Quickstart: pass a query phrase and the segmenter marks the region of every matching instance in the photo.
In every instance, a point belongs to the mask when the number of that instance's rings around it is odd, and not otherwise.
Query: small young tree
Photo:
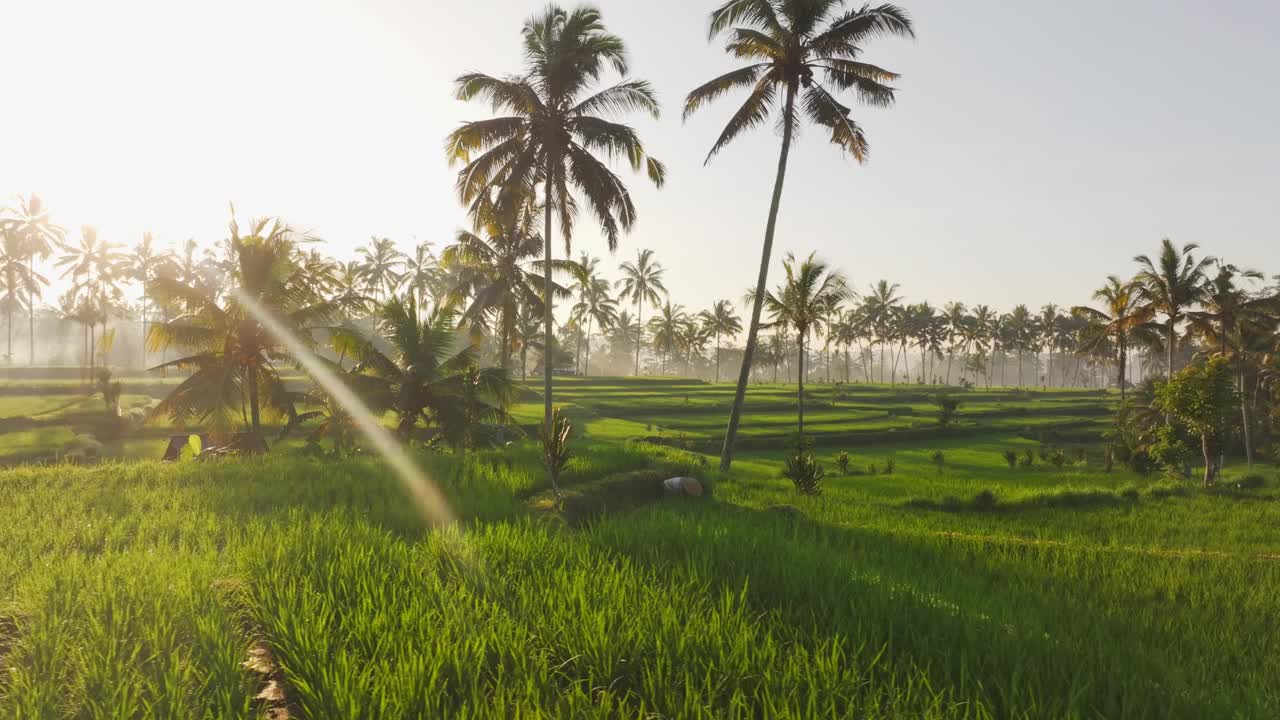
[[[1228,418],[1238,402],[1231,365],[1225,357],[1215,357],[1202,364],[1191,366],[1178,373],[1168,382],[1156,388],[1156,403],[1159,408],[1181,423],[1193,434],[1201,437],[1201,447],[1205,464],[1204,483],[1207,488],[1213,484],[1219,471],[1218,451],[1228,427]]]
[[[568,417],[564,415],[561,409],[555,408],[552,414],[550,423],[542,425],[540,437],[543,453],[543,458],[554,490],[559,493],[559,480],[572,455],[569,442],[572,438],[572,426]]]
[[[934,398],[934,404],[938,406],[939,411],[938,418],[940,427],[945,430],[953,424],[959,413],[959,409],[961,402],[959,398],[948,394],[940,394]]]

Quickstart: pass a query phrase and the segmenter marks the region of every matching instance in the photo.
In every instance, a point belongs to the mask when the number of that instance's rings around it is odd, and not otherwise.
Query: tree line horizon
[[[590,373],[593,333],[605,337],[611,355],[634,354],[633,373],[639,375],[645,350],[660,369],[712,365],[718,382],[728,340],[747,333],[742,348],[731,353],[739,368],[720,464],[729,468],[747,387],[766,370],[796,372],[797,383],[817,379],[934,385],[1004,383],[1011,354],[1019,388],[1030,370],[1035,385],[1096,386],[1110,370],[1123,397],[1136,363],[1140,379],[1162,369],[1167,377],[1204,347],[1237,358],[1241,386],[1262,375],[1263,355],[1245,361],[1240,323],[1262,326],[1274,336],[1275,289],[1257,286],[1262,275],[1163,241],[1157,257],[1139,256],[1132,280],[1111,275],[1089,303],[1070,308],[1017,306],[1002,314],[985,305],[905,303],[896,284],[883,279],[860,294],[845,276],[816,255],[783,259],[784,281],[770,289],[772,252],[791,148],[805,122],[826,130],[831,143],[860,164],[868,159],[869,142],[839,94],[876,108],[893,106],[899,75],[864,60],[864,44],[885,37],[914,38],[912,18],[895,4],[846,8],[844,0],[729,0],[710,13],[707,39],[725,38],[725,51],[742,65],[691,90],[682,109],[685,119],[735,90],[748,95],[710,147],[707,163],[744,133],[774,123],[781,143],[758,276],[742,297],[749,311],[745,324],[729,298],[698,312],[673,303],[662,282],[663,266],[648,249],[620,265],[617,281],[604,278],[598,257],[555,260],[552,246],[558,232],[566,258],[573,258],[572,236],[585,211],[613,253],[639,217],[626,185],[611,167],[619,160],[661,189],[666,167],[649,154],[635,130],[617,119],[634,112],[660,117],[657,96],[648,81],[632,78],[624,40],[608,31],[597,8],[552,6],[526,20],[520,35],[526,63],[518,75],[462,74],[456,80],[456,99],[486,102],[494,117],[464,123],[446,139],[445,153],[458,170],[456,192],[474,222],[436,256],[427,242],[405,254],[389,239],[376,237],[350,262],[333,261],[311,246],[315,239],[272,219],[252,221],[252,231],[240,237],[232,208],[232,237],[203,252],[191,239],[175,252],[162,251],[148,233],[127,257],[87,225],[73,246],[36,195],[22,196],[1,215],[0,275],[7,332],[5,355],[12,364],[14,315],[28,314],[29,364],[34,364],[36,299],[49,280],[36,271],[36,261],[51,258],[73,286],[58,300],[57,315],[84,328],[84,361],[95,364],[111,317],[128,315],[122,282],[141,284],[140,320],[149,351],[212,346],[209,326],[196,333],[192,309],[223,307],[232,286],[282,293],[278,309],[299,315],[298,329],[308,333],[374,317],[396,302],[412,304],[413,325],[427,304],[447,313],[496,366],[510,375],[516,353],[526,375],[530,349],[542,356],[544,424],[552,423],[555,372]],[[254,352],[237,371],[252,379],[278,356],[259,328],[225,327],[225,349],[252,334]],[[555,300],[572,302],[569,318],[556,333]],[[242,381],[256,394],[259,382]]]

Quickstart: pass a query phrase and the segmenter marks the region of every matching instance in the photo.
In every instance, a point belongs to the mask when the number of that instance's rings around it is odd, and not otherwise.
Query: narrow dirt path
[[[231,613],[248,645],[246,659],[240,664],[257,679],[259,691],[253,698],[259,703],[260,716],[266,720],[286,720],[303,717],[294,700],[296,696],[291,690],[283,672],[275,658],[263,627],[252,614],[246,595],[247,591],[242,580],[225,579],[215,582],[213,588]]]

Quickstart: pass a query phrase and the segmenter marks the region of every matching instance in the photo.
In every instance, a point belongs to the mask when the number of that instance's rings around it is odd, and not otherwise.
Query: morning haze
[[[816,251],[846,271],[859,289],[882,277],[899,283],[912,300],[983,302],[1005,310],[1019,303],[1078,303],[1096,286],[1097,267],[1126,273],[1129,259],[1165,238],[1204,244],[1244,266],[1275,267],[1280,259],[1273,202],[1280,183],[1280,95],[1269,90],[1280,50],[1266,35],[1280,18],[1275,4],[1250,2],[958,3],[926,0],[906,6],[916,21],[916,42],[882,39],[868,44],[867,59],[902,74],[896,108],[854,108],[872,143],[870,163],[860,167],[831,149],[818,129],[806,128],[794,153],[778,225],[778,253]],[[224,237],[230,200],[246,215],[279,215],[324,237],[330,253],[345,260],[372,235],[392,237],[407,250],[424,239],[444,246],[466,222],[443,151],[443,138],[459,121],[485,117],[486,107],[452,101],[452,79],[466,69],[505,74],[520,69],[518,27],[535,8],[526,2],[229,2],[194,8],[159,2],[85,3],[56,0],[10,6],[5,24],[24,29],[0,44],[0,62],[19,71],[31,101],[0,116],[11,143],[0,176],[0,195],[40,192],[68,229],[94,223],[110,241],[133,244],[145,230],[172,244],[191,236],[206,244]],[[724,102],[681,124],[682,98],[694,85],[732,67],[718,43],[707,43],[704,4],[684,1],[606,2],[599,3],[610,28],[627,39],[635,75],[653,81],[664,108],[662,120],[631,117],[652,153],[670,167],[667,189],[631,184],[641,220],[606,270],[647,246],[668,262],[668,289],[690,308],[724,297],[738,302],[754,274],[777,154],[777,133],[765,127],[727,149],[705,169],[701,161],[733,108]],[[575,247],[603,256],[603,242],[584,224]]]

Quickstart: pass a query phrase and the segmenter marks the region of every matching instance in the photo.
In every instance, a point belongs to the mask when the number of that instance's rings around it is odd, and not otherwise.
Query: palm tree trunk
[[[588,324],[583,369],[583,376],[585,377],[589,376],[589,365],[590,343],[593,317],[588,316]]]
[[[142,328],[142,367],[145,369],[147,365],[147,349],[146,345],[147,325],[147,298],[145,286],[145,272],[144,274],[141,314]]]
[[[718,384],[720,375],[720,359],[721,351],[720,342],[721,338],[719,330],[716,333],[716,360],[715,379],[715,383]]]
[[[1251,417],[1245,389],[1246,381],[1244,368],[1242,362],[1240,372],[1240,401],[1242,425],[1242,432],[1245,448],[1248,467],[1252,468],[1254,463],[1253,450],[1251,431]]]
[[[797,393],[798,409],[798,431],[800,436],[804,436],[804,392],[805,370],[805,333],[802,332],[798,334],[798,343],[800,351],[798,362],[798,389]]]
[[[258,384],[258,368],[250,366],[249,371],[249,398],[251,421],[251,430],[256,435],[260,433],[260,414]]]
[[[549,157],[545,183],[544,278],[544,426],[550,430],[552,422],[553,383],[552,374],[553,361],[552,342],[553,328],[552,239],[554,207],[552,203],[552,164]]]
[[[638,298],[637,303],[637,327],[636,346],[635,367],[634,376],[639,378],[640,362],[640,357],[642,344],[643,322],[642,318],[643,306],[643,298]]]
[[[29,365],[34,366],[34,344],[35,340],[34,327],[34,285],[35,281],[34,266],[34,254],[28,256],[28,263],[29,281],[31,284],[28,289],[29,313]]]
[[[768,272],[794,127],[796,86],[794,82],[789,82],[784,107],[784,120],[781,149],[762,251],[762,258],[753,303],[752,315],[742,364],[722,450],[720,469],[727,472],[731,467],[734,443],[739,425],[753,358],[757,343],[763,302],[767,288]]]
[[[1174,359],[1175,327],[1175,319],[1171,314],[1167,323],[1167,379],[1171,382],[1173,378],[1174,371],[1173,367]]]

